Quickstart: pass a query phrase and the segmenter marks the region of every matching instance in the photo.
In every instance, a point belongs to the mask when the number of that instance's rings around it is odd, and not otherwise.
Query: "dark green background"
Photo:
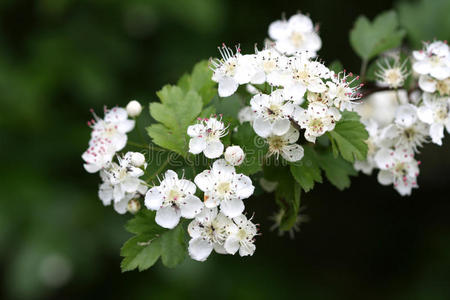
[[[310,13],[314,21],[320,23],[323,47],[319,54],[327,63],[339,58],[348,70],[359,71],[359,60],[349,46],[348,33],[357,15],[364,14],[371,18],[383,11],[393,7],[400,10],[402,23],[408,30],[408,44],[418,46],[421,39],[450,38],[450,0],[428,0],[424,4],[384,1],[306,1],[132,0],[125,1],[111,0],[43,0],[39,1],[1,0],[0,5],[0,148],[1,154],[0,193],[0,299],[79,299],[83,298],[146,299],[212,298],[217,299],[385,299],[450,299],[450,140],[446,139],[443,147],[428,144],[418,157],[423,161],[419,183],[421,187],[410,197],[401,198],[391,187],[380,187],[375,176],[354,178],[350,190],[339,192],[326,182],[302,198],[311,219],[294,241],[270,231],[268,217],[275,208],[271,195],[247,200],[247,210],[256,212],[256,221],[261,223],[263,235],[257,241],[257,251],[252,258],[213,255],[205,264],[188,260],[176,270],[165,269],[160,264],[148,271],[120,274],[119,248],[128,236],[123,227],[127,217],[117,215],[111,207],[104,208],[97,196],[98,177],[84,172],[80,155],[86,149],[90,130],[85,124],[90,117],[89,107],[101,112],[103,105],[125,105],[130,99],[138,99],[145,104],[156,99],[155,91],[168,82],[172,83],[199,60],[217,55],[216,47],[224,42],[230,45],[241,43],[244,52],[252,52],[254,43],[262,44],[269,24],[284,12],[289,16],[299,10]],[[71,278],[63,285],[55,289],[44,284],[40,271],[43,259],[54,254],[64,257],[71,266]]]

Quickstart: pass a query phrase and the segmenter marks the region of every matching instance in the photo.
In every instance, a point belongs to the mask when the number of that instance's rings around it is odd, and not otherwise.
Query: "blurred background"
[[[450,0],[406,1],[299,1],[141,0],[1,0],[0,5],[0,149],[2,156],[0,179],[0,299],[137,299],[148,298],[172,299],[210,297],[217,299],[282,299],[293,296],[310,299],[450,299],[450,138],[444,140],[444,146],[426,145],[419,157],[423,162],[419,179],[420,188],[410,197],[401,198],[393,188],[379,186],[375,175],[355,178],[350,189],[340,193],[327,182],[302,197],[302,201],[310,218],[293,240],[270,231],[271,224],[268,217],[275,208],[272,196],[253,198],[247,202],[248,210],[256,212],[256,221],[261,223],[263,237],[258,238],[256,255],[249,258],[213,255],[206,264],[187,260],[177,269],[166,269],[159,264],[147,271],[121,274],[119,249],[128,236],[123,227],[129,217],[116,214],[112,207],[105,208],[97,197],[99,178],[84,171],[80,155],[87,146],[90,130],[86,124],[90,108],[100,111],[104,105],[124,105],[133,98],[145,104],[156,99],[155,92],[168,82],[173,83],[199,60],[217,55],[216,47],[223,42],[232,45],[240,42],[244,52],[253,51],[254,42],[262,45],[269,23],[280,18],[284,11],[288,17],[300,10],[319,23],[323,46],[318,55],[328,63],[338,58],[346,68],[358,72],[360,62],[349,46],[348,33],[358,15],[363,14],[371,18],[383,11],[393,8],[399,13],[402,25],[408,32],[407,44],[420,47],[420,40],[450,39]]]

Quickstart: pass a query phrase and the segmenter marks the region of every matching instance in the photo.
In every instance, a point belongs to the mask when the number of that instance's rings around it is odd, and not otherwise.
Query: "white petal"
[[[224,244],[224,247],[227,252],[228,253],[234,255],[239,249],[240,245],[240,241],[237,237],[233,236],[229,236],[226,240]]]
[[[286,98],[289,99],[299,102],[301,102],[303,101],[303,97],[306,91],[306,87],[304,85],[300,84],[296,84],[285,88],[284,90],[285,92],[284,93]]]
[[[83,164],[84,167],[87,172],[91,173],[95,173],[99,171],[99,170],[103,168],[99,165],[91,163],[87,163]]]
[[[145,205],[148,209],[153,210],[158,210],[161,206],[163,202],[163,195],[159,188],[158,187],[154,187],[147,191],[145,198]]]
[[[131,177],[133,178],[128,178],[123,181],[122,184],[122,188],[125,192],[132,193],[136,192],[140,184],[140,180],[137,178],[135,178]]]
[[[230,77],[225,76],[221,78],[218,83],[218,88],[219,96],[222,97],[226,97],[230,96],[237,90],[238,86],[238,85],[237,81]]]
[[[430,107],[424,106],[422,106],[418,108],[417,112],[419,119],[423,122],[428,124],[432,124],[434,121],[433,111]]]
[[[310,18],[302,14],[297,14],[292,16],[291,16],[288,22],[289,28],[291,30],[293,30],[301,32],[308,32],[312,30],[313,30],[313,24]]]
[[[98,194],[100,198],[105,206],[110,205],[113,198],[113,191],[112,186],[108,183],[104,183],[100,185]]]
[[[211,159],[220,157],[223,154],[224,146],[221,141],[214,141],[207,144],[206,147],[203,152],[206,157]]]
[[[442,145],[442,140],[444,136],[444,126],[443,124],[433,123],[430,127],[430,135],[432,139],[432,142],[438,145]]]
[[[251,180],[248,176],[241,174],[237,174],[233,179],[232,186],[235,190],[237,198],[238,197],[241,199],[245,199],[249,197],[253,194],[254,190],[254,187]]]
[[[105,119],[104,117],[105,122],[109,122],[114,123],[120,122],[125,120],[128,118],[128,114],[126,110],[126,109],[118,107],[114,107],[105,114]]]
[[[211,189],[213,184],[213,180],[212,175],[210,170],[205,170],[196,176],[194,179],[195,184],[199,187],[198,188],[204,192],[209,190]]]
[[[203,231],[204,231],[204,227],[203,224],[196,219],[195,219],[189,223],[188,228],[188,232],[191,237],[191,238],[195,238],[200,237]]]
[[[184,179],[180,179],[178,182],[178,185],[183,192],[187,194],[195,194],[196,190],[196,185],[192,182],[189,180]]]
[[[376,154],[374,159],[380,169],[384,170],[390,168],[394,163],[394,154],[395,154],[393,150],[385,148],[381,148]]]
[[[225,246],[218,243],[214,243],[213,246],[215,252],[221,254],[228,254],[228,253],[224,247]]]
[[[117,202],[114,203],[114,208],[117,213],[121,214],[125,214],[127,212],[127,208],[129,200],[129,198],[123,198],[121,201]]]
[[[436,90],[436,82],[432,77],[425,75],[420,75],[418,83],[419,83],[419,87],[424,91],[430,93],[434,93]]]
[[[187,134],[191,137],[196,137],[200,135],[203,131],[205,127],[201,124],[197,124],[189,126],[187,130]]]
[[[135,125],[135,121],[133,120],[128,120],[128,119],[121,122],[117,125],[117,130],[123,133],[127,133],[134,129]]]
[[[170,229],[174,228],[179,222],[181,214],[179,209],[177,209],[171,206],[166,206],[168,207],[163,207],[158,210],[157,211],[155,219],[155,222],[162,227]]]
[[[207,241],[202,238],[198,237],[200,238],[191,239],[189,243],[189,247],[188,249],[190,257],[195,260],[200,261],[205,261],[211,253],[213,249],[213,246]]]
[[[204,205],[203,204],[199,198],[193,195],[190,195],[185,198],[180,206],[181,214],[182,217],[190,219],[195,217],[195,216],[201,212]]]
[[[189,152],[194,154],[198,154],[205,150],[207,144],[205,138],[201,137],[194,137],[190,139],[189,144]]]
[[[282,151],[283,150],[281,154],[284,159],[290,162],[294,162],[298,161],[302,159],[304,155],[304,150],[302,146],[297,144],[291,144],[293,145],[288,145],[284,147],[283,147]]]
[[[290,120],[288,119],[276,119],[272,126],[272,132],[276,135],[280,136],[285,134],[289,130],[290,126]]]
[[[268,137],[271,133],[271,126],[270,121],[266,120],[265,120],[262,118],[256,118],[253,123],[253,128],[256,134],[262,137]]]
[[[240,256],[249,256],[253,255],[254,251],[256,250],[256,246],[253,244],[247,241],[242,242],[246,244],[246,247],[240,247],[239,252]]]
[[[195,218],[201,222],[210,222],[215,219],[218,214],[218,210],[215,206],[214,208],[204,208]]]
[[[383,185],[389,185],[393,183],[393,175],[391,172],[384,170],[380,170],[377,176],[378,182]]]
[[[431,68],[430,67],[430,63],[426,61],[419,61],[415,63],[414,62],[413,67],[414,71],[420,74],[425,74],[429,73]]]
[[[276,22],[272,22],[269,27],[268,32],[270,38],[276,40],[284,38],[286,38],[288,34],[287,27],[288,29],[288,25],[286,21],[274,21]]]
[[[242,200],[237,198],[232,198],[234,199],[230,199],[222,201],[220,207],[223,214],[228,217],[231,218],[235,217],[241,214],[244,210],[244,205]]]

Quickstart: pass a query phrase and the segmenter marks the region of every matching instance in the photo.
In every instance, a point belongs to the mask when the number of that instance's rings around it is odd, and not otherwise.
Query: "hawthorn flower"
[[[441,96],[449,96],[450,94],[450,77],[447,78],[442,80],[438,80],[428,75],[420,75],[418,83],[420,88],[425,92],[429,93],[433,93],[437,91]]]
[[[191,137],[189,144],[189,152],[196,154],[203,152],[206,157],[211,159],[220,157],[223,153],[224,147],[220,139],[228,133],[223,123],[220,118],[214,117],[203,119],[199,119],[199,123],[195,125],[189,126],[187,130],[187,134]]]
[[[221,211],[219,214],[216,206],[212,208],[204,208],[188,226],[188,233],[192,239],[189,242],[188,252],[192,259],[199,261],[205,261],[211,253],[213,249],[220,254],[227,254],[227,252],[223,246],[226,240],[236,226],[231,219],[224,215]]]
[[[162,227],[172,229],[179,223],[180,217],[191,219],[201,212],[203,208],[203,204],[198,197],[195,196],[196,188],[195,184],[190,181],[183,178],[179,179],[177,173],[169,169],[165,174],[159,185],[152,188],[145,194],[145,206],[151,210],[156,210],[156,215],[155,219],[156,223]]]
[[[111,162],[116,152],[114,146],[108,141],[101,138],[97,138],[90,141],[90,145],[88,149],[82,154],[82,158],[84,161],[84,167],[87,172],[91,173],[95,173],[104,168]]]
[[[340,112],[334,107],[329,108],[325,104],[318,102],[313,102],[315,103],[310,103],[307,109],[299,108],[294,112],[294,118],[298,123],[302,129],[306,129],[305,134],[305,138],[309,141],[315,143],[316,138],[324,134],[325,132],[333,130],[336,122],[340,120],[341,116]]]
[[[107,111],[105,108],[105,115],[104,119],[101,119],[92,111],[94,117],[95,118],[88,122],[88,124],[93,130],[91,134],[93,141],[99,139],[105,142],[110,143],[115,151],[119,151],[123,149],[127,142],[127,133],[133,129],[135,125],[135,121],[128,119],[127,111],[123,108],[115,107]]]
[[[396,114],[394,122],[383,129],[381,133],[381,139],[386,139],[392,141],[391,146],[412,148],[416,152],[418,147],[421,147],[423,143],[427,141],[429,130],[429,126],[418,119],[417,112],[417,107],[411,104],[404,104],[397,108]]]
[[[450,97],[440,97],[432,94],[424,93],[423,96],[423,104],[418,108],[417,113],[420,120],[425,123],[430,125],[429,134],[432,138],[432,142],[439,145],[442,145],[442,139],[444,136],[444,126],[449,133],[450,131],[450,114],[449,110],[450,102]]]
[[[375,156],[375,160],[380,170],[377,177],[380,184],[385,185],[393,184],[395,189],[403,196],[411,194],[411,190],[418,187],[416,179],[419,173],[418,162],[414,159],[414,155],[411,149],[403,148],[398,148],[394,150],[385,148],[381,148]]]
[[[212,78],[213,81],[218,82],[218,92],[220,97],[227,97],[232,95],[237,89],[239,85],[249,83],[256,74],[254,57],[249,55],[241,55],[239,47],[236,47],[236,53],[233,53],[233,50],[223,44],[222,47],[218,47],[220,53],[222,57],[221,59],[210,60],[211,68],[214,72]]]
[[[354,101],[361,98],[361,94],[357,92],[362,86],[362,84],[354,86],[353,83],[359,79],[359,75],[353,78],[353,73],[346,74],[346,71],[339,73],[332,76],[332,80],[327,82],[326,84],[328,88],[326,92],[327,96],[331,99],[335,107],[342,111],[346,110],[353,111],[354,105]],[[351,78],[349,82],[349,77]]]
[[[283,89],[277,89],[269,95],[263,94],[258,94],[253,97],[250,102],[252,108],[256,116],[255,120],[253,122],[253,128],[258,135],[262,137],[267,137],[272,133],[278,135],[283,135],[289,130],[290,124],[289,116],[292,115],[294,108],[293,104],[284,100]]]
[[[227,239],[225,240],[224,247],[228,254],[234,254],[239,251],[240,256],[252,256],[256,248],[254,244],[255,238],[257,234],[257,228],[255,224],[251,222],[251,219],[247,219],[245,215],[242,214],[232,219],[236,226],[230,226],[230,233]]]
[[[397,89],[403,86],[405,81],[408,76],[408,72],[406,66],[407,60],[400,64],[399,59],[395,58],[394,62],[391,64],[387,59],[384,61],[384,65],[378,62],[377,64],[378,70],[374,73],[378,80],[378,83],[382,86],[386,86],[395,89]]]
[[[374,159],[374,157],[380,146],[380,134],[378,124],[372,119],[371,119],[364,122],[363,123],[366,129],[369,134],[369,137],[366,143],[368,146],[367,158],[363,161],[355,161],[354,166],[355,170],[364,172],[363,173],[371,176],[373,170],[376,166]]]
[[[251,107],[252,106],[245,106],[239,111],[238,115],[238,119],[241,125],[242,124],[245,122],[248,122],[253,123],[254,119],[256,118],[256,114]]]
[[[289,20],[278,20],[270,24],[269,29],[269,37],[275,41],[275,48],[284,54],[291,55],[300,50],[308,50],[311,57],[316,56],[316,52],[321,48],[321,40],[315,29],[311,20],[308,16],[299,13],[290,17]]]
[[[414,71],[420,74],[425,75],[430,75],[435,78],[439,80],[443,80],[450,77],[450,53],[449,46],[445,43],[441,41],[436,41],[432,43],[426,43],[423,50],[417,51],[413,51],[413,55],[416,61],[413,65]]]
[[[285,160],[291,162],[298,161],[302,159],[304,155],[304,150],[302,146],[296,143],[299,137],[299,132],[295,128],[291,127],[284,135],[280,136],[276,135],[271,135],[267,137],[268,151],[269,156],[274,155],[278,158],[280,154]]]
[[[227,163],[224,159],[219,159],[214,162],[212,168],[209,170],[205,170],[196,176],[194,181],[198,188],[204,192],[204,203],[207,208],[212,208],[220,205],[221,212],[228,217],[232,218],[241,214],[244,209],[243,199],[246,199],[252,195],[254,191],[254,187],[251,180],[248,176],[241,174],[236,174],[235,168]]]
[[[119,164],[112,162],[106,167],[101,171],[101,176],[104,182],[103,190],[109,190],[109,186],[112,190],[111,196],[115,203],[119,202],[125,197],[125,193],[131,194],[136,192],[140,189],[142,185],[146,186],[143,181],[139,179],[144,173],[142,169],[134,166],[131,162],[131,153],[128,153],[122,158],[118,156]],[[108,202],[109,198],[109,193],[105,194],[105,200],[101,200]]]
[[[246,155],[240,146],[228,146],[226,150],[224,156],[225,160],[230,164],[234,166],[238,166],[242,164]]]

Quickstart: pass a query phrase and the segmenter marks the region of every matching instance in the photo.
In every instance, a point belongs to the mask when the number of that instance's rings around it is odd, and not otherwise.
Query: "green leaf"
[[[247,175],[251,175],[256,173],[262,170],[262,162],[267,152],[267,145],[263,139],[256,135],[252,127],[249,123],[246,123],[237,127],[237,132],[232,132],[232,143],[240,146],[243,150],[245,154],[245,158],[243,162],[240,166],[236,167],[237,173],[242,173]]]
[[[330,182],[334,185],[340,190],[342,190],[349,187],[351,183],[349,176],[355,176],[358,174],[350,163],[344,160],[340,157],[335,158],[331,152],[319,153],[319,151],[317,156],[320,167],[325,171],[325,175]]]
[[[201,111],[202,107],[202,100],[198,93],[192,90],[185,92],[181,87],[166,85],[157,94],[162,103],[150,103],[150,113],[153,118],[162,124],[153,124],[146,129],[155,144],[184,156],[187,154],[187,128],[195,119]]]
[[[127,223],[126,228],[128,231],[136,235],[129,239],[124,245],[121,250],[121,255],[123,258],[121,265],[122,272],[133,270],[137,268],[140,271],[146,270],[155,264],[161,255],[163,264],[169,267],[174,267],[183,261],[186,255],[187,246],[185,240],[185,232],[181,223],[177,227],[172,230],[168,230],[157,225],[155,221],[155,212],[147,210],[141,210],[136,216]]]
[[[332,143],[336,143],[340,153],[344,159],[352,163],[356,160],[365,160],[367,155],[368,147],[365,141],[367,140],[369,136],[364,125],[360,121],[359,115],[355,112],[343,111],[341,120],[336,125],[334,130],[328,133]],[[333,147],[333,152],[335,152],[336,147]]]
[[[218,114],[223,114],[225,118],[226,117],[231,117],[235,119],[237,119],[238,114],[242,106],[243,101],[240,95],[235,93],[231,96],[226,98],[221,98],[217,96],[215,97],[214,98],[211,104],[215,107]]]
[[[185,232],[181,223],[175,228],[167,232],[161,236],[161,242],[162,252],[161,256],[163,264],[168,267],[172,268],[183,262],[186,256],[186,252],[187,246],[185,239]]]
[[[216,83],[211,79],[213,73],[209,66],[209,61],[201,61],[195,65],[193,69],[191,74],[184,74],[180,79],[177,84],[181,88],[186,92],[191,91],[195,91],[200,95],[202,99],[203,105],[207,105],[213,98],[217,93]]]
[[[317,155],[312,147],[306,146],[304,148],[304,157],[298,163],[291,164],[290,169],[291,172],[296,181],[297,181],[306,193],[314,188],[314,183],[317,182],[322,183],[321,171],[318,160]]]
[[[396,13],[393,11],[387,11],[377,16],[372,23],[364,16],[360,16],[356,21],[353,28],[350,32],[350,41],[352,46],[355,51],[364,61],[368,61],[377,55],[389,49],[397,47],[401,44],[405,31],[401,29],[398,29],[399,24]]]
[[[329,66],[329,69],[335,72],[336,74],[344,70],[342,63],[338,60],[334,60]]]

